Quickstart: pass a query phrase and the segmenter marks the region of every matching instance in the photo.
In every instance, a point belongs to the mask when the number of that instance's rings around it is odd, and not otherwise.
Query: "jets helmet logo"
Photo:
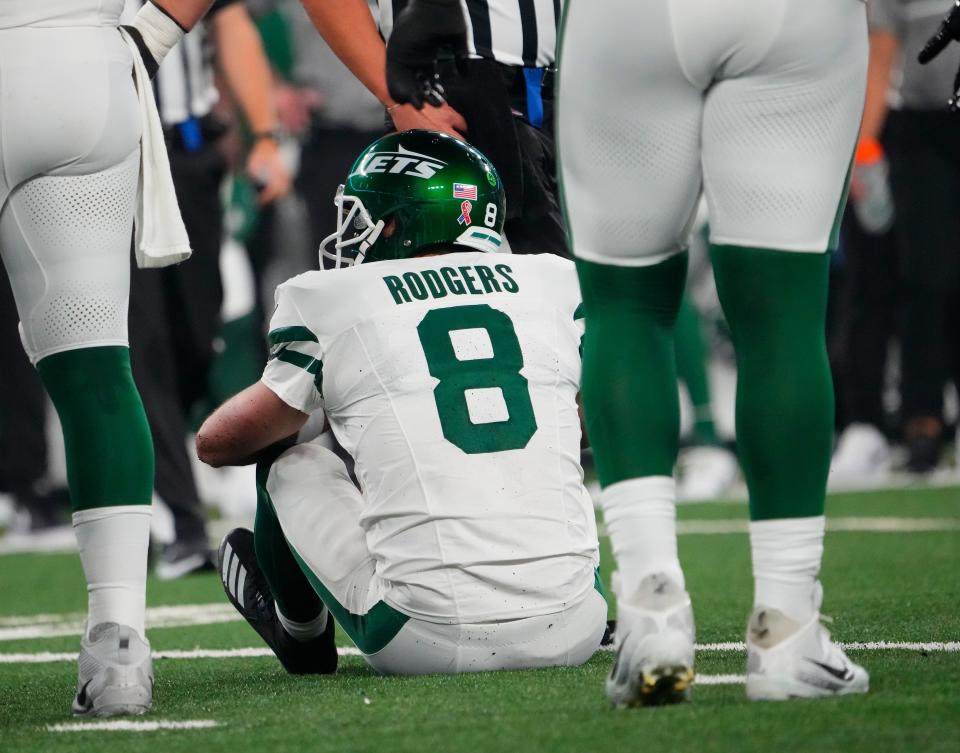
[[[446,166],[446,162],[431,156],[405,149],[402,145],[398,145],[397,151],[379,151],[371,152],[365,155],[359,167],[352,175],[365,175],[377,173],[384,173],[406,175],[428,180]]]

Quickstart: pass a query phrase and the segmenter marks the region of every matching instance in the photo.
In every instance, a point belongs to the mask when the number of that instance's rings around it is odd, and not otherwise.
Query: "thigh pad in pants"
[[[665,0],[637,3],[598,2],[568,7],[561,63],[558,128],[564,198],[575,255],[592,261],[640,266],[658,263],[685,248],[702,185],[707,196],[713,242],[820,253],[826,249],[845,188],[845,178],[856,139],[865,88],[867,41],[864,5],[858,0],[772,0],[759,5],[748,0]]]

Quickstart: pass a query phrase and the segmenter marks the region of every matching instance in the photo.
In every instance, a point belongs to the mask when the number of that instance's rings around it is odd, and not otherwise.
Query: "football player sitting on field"
[[[238,528],[225,537],[220,549],[221,577],[230,600],[292,673],[323,673],[336,669],[335,619],[376,671],[391,674],[447,673],[582,664],[596,651],[604,632],[607,608],[597,582],[598,550],[594,513],[579,463],[580,295],[573,263],[550,255],[514,256],[503,253],[504,193],[495,169],[479,151],[451,137],[428,131],[409,131],[380,138],[360,155],[335,200],[340,213],[338,230],[320,248],[331,269],[307,272],[279,285],[269,337],[273,349],[261,380],[221,406],[203,425],[196,440],[200,459],[214,466],[258,462],[259,499],[254,532]],[[329,448],[327,429],[352,458],[359,489],[341,458]]]

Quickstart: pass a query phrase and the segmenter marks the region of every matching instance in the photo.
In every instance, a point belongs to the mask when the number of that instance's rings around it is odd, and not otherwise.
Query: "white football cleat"
[[[870,675],[862,667],[852,662],[838,646],[830,640],[830,634],[821,624],[818,611],[805,623],[797,623],[778,610],[757,606],[749,619],[747,633],[747,662],[746,695],[752,700],[785,700],[793,698],[818,698],[868,692]]]
[[[892,456],[890,446],[885,436],[874,425],[863,423],[856,423],[848,426],[841,434],[832,458],[829,479],[829,487],[838,489],[874,485],[884,480],[890,472]]]
[[[679,501],[714,500],[723,497],[737,480],[739,467],[736,457],[729,451],[721,447],[709,446],[698,446],[683,449],[678,457],[679,477],[677,485],[677,497]]]
[[[636,594],[628,599],[618,596],[618,615],[615,660],[606,684],[607,697],[615,708],[671,704],[687,700],[694,677],[694,621],[689,594],[665,574],[655,573],[642,580]],[[614,573],[614,590],[618,591],[618,577]]]
[[[147,712],[152,704],[153,671],[149,642],[142,639],[132,627],[106,621],[95,626],[81,639],[77,692],[72,708],[75,716],[107,717],[126,714],[139,715]]]

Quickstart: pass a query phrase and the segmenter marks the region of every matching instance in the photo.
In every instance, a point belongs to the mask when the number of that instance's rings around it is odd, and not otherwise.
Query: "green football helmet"
[[[335,200],[339,215],[337,230],[320,243],[321,266],[343,267],[363,262],[406,258],[441,245],[463,246],[465,250],[495,252],[501,249],[505,202],[502,184],[492,163],[477,149],[449,135],[427,130],[411,130],[384,136],[367,147],[356,160],[345,183],[339,187]],[[393,229],[388,236],[383,232],[393,221]]]

